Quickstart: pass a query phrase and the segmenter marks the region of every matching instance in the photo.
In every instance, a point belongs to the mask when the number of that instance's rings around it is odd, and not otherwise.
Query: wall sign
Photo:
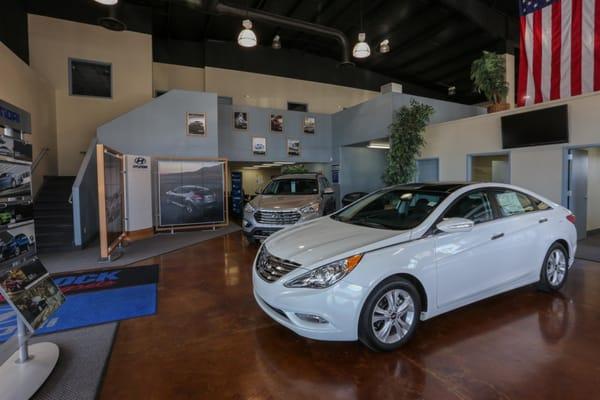
[[[27,133],[31,133],[31,127],[30,114],[24,110],[23,110],[4,101],[0,100],[0,125],[2,126],[11,128],[15,130],[20,131]]]

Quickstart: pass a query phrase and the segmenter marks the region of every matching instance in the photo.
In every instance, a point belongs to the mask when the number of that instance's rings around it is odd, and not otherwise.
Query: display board
[[[26,262],[13,267],[0,270],[0,291],[8,303],[12,305],[16,312],[18,312],[23,321],[32,332],[38,328],[64,303],[65,299],[62,293],[51,278],[47,270],[37,258],[33,258]]]
[[[243,187],[242,172],[236,171],[231,172],[231,191],[232,211],[234,215],[239,216],[243,216]]]
[[[121,153],[107,147],[102,144],[97,144],[97,151],[98,196],[99,215],[100,258],[104,260],[109,259],[114,251],[121,243],[125,239],[124,222],[124,181],[123,177],[124,167],[124,158]]]
[[[225,193],[225,178],[227,174],[227,161],[223,159],[208,160],[204,159],[172,159],[168,160],[157,160],[157,178],[158,230],[168,230],[206,226],[214,227],[228,224],[227,200]]]

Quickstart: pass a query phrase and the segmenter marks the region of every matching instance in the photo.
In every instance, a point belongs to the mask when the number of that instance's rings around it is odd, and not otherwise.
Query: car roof
[[[321,174],[315,173],[303,173],[299,174],[287,174],[276,177],[274,180],[287,179],[315,179]]]
[[[475,184],[472,182],[438,182],[434,183],[415,183],[400,185],[394,187],[412,190],[426,191],[435,192],[448,193],[448,194],[467,186]]]

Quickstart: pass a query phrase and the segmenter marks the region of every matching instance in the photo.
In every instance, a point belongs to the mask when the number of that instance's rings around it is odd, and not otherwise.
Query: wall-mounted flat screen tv
[[[567,105],[558,106],[502,117],[501,121],[502,127],[502,143],[504,149],[562,143],[568,143],[569,139],[568,126],[568,110]]]

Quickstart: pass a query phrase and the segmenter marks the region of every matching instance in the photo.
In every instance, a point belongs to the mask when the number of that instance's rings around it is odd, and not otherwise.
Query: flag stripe
[[[582,93],[582,0],[572,0],[572,12],[571,59],[571,96],[575,96]]]
[[[595,1],[594,34],[594,91],[600,90],[600,1]]]
[[[543,101],[542,90],[542,22],[542,10],[534,11],[533,18],[533,75],[535,92],[535,103],[541,102]]]
[[[526,71],[526,78],[527,82],[526,87],[526,92],[524,97],[525,101],[525,105],[529,105],[534,103],[534,91],[533,68],[532,64],[533,56],[533,14],[526,15],[526,26],[527,28],[525,32],[525,49],[526,57],[528,61],[529,67]]]
[[[520,27],[521,34],[520,37],[520,45],[519,68],[519,78],[517,100],[517,105],[520,107],[525,105],[525,98],[527,91],[527,75],[528,65],[525,42],[526,23],[527,23],[525,15],[520,18],[521,29]]]
[[[561,19],[561,2],[554,2],[552,5],[552,49],[551,72],[551,77],[550,100],[560,99],[561,62]]]
[[[571,54],[571,32],[572,0],[561,0],[561,16],[562,20],[561,31],[562,36],[561,45],[562,50],[561,55],[561,85],[560,90],[561,94],[561,98],[571,96],[571,64],[570,60]]]
[[[546,7],[541,10],[541,86],[542,101],[546,101],[550,99],[551,81],[552,55],[552,7]]]
[[[593,91],[594,83],[594,21],[595,13],[594,0],[583,0],[582,21],[582,92],[586,93]]]

